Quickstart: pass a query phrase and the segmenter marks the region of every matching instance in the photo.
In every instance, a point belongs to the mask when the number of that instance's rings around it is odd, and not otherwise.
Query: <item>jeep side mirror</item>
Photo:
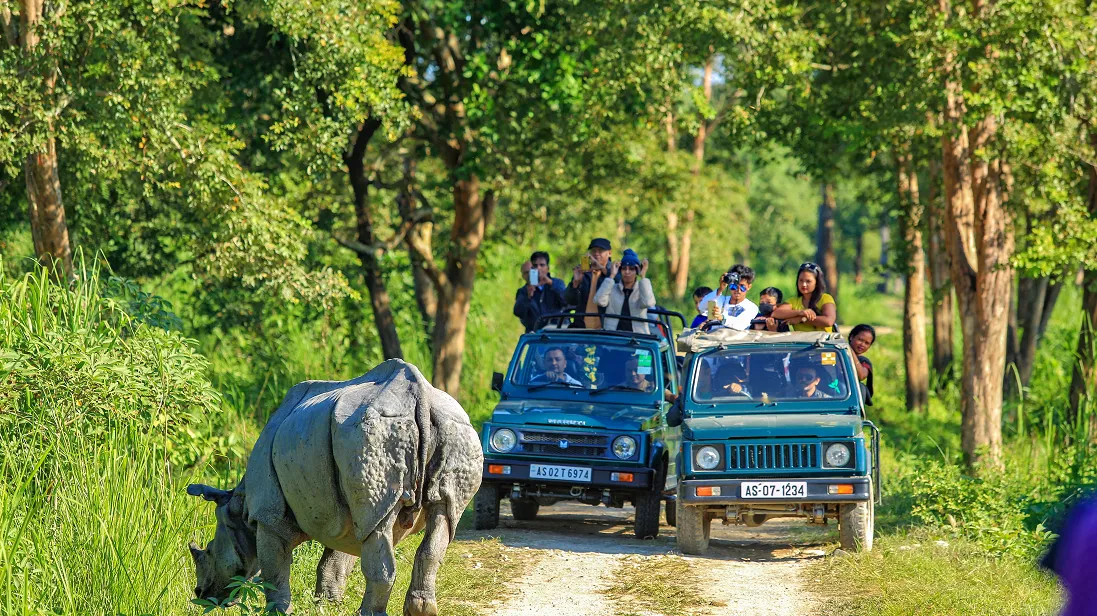
[[[871,395],[867,387],[864,383],[858,383],[865,406],[873,406]]]
[[[491,387],[493,391],[500,392],[502,391],[504,380],[504,374],[499,372],[493,372],[492,377]]]
[[[670,427],[676,427],[681,425],[683,421],[683,411],[681,397],[678,397],[667,412],[666,419],[667,425]]]

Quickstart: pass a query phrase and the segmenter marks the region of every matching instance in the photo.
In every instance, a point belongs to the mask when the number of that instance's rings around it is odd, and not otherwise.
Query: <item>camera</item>
[[[735,272],[726,272],[721,278],[721,283],[729,285],[738,285],[740,281],[740,274]]]

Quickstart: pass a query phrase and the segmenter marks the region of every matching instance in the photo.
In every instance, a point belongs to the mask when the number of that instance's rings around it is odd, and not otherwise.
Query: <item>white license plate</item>
[[[534,464],[530,466],[530,479],[546,479],[566,481],[591,482],[591,468],[565,466],[545,465],[540,465]]]
[[[741,498],[806,498],[806,482],[743,482],[741,485]]]

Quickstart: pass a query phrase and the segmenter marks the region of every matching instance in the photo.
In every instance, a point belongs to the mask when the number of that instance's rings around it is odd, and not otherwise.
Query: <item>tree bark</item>
[[[822,268],[828,292],[838,301],[839,284],[837,259],[835,251],[835,231],[836,202],[834,185],[830,183],[823,183],[818,215],[816,263]]]
[[[943,76],[945,96],[942,143],[947,209],[947,227],[952,279],[959,305],[964,345],[961,385],[961,443],[966,464],[974,470],[984,465],[1001,466],[1001,413],[1007,318],[1012,270],[1008,260],[1013,250],[1012,226],[1000,192],[998,162],[973,160],[972,151],[987,147],[998,129],[993,117],[983,118],[973,132],[970,145],[964,119],[965,111],[962,86],[956,76],[955,58],[946,54]],[[947,13],[949,9],[947,0],[939,0],[939,8]]]
[[[454,177],[452,190],[455,213],[451,235],[451,244],[447,258],[444,284],[437,284],[439,301],[433,335],[433,367],[432,384],[455,397],[459,393],[468,317],[475,278],[478,257],[495,204],[494,192],[482,193],[478,175],[470,174],[466,177]]]
[[[1040,322],[1038,326],[1037,345],[1039,345],[1039,340],[1043,340],[1046,332],[1049,321],[1052,316],[1063,286],[1063,279],[1057,279],[1049,284],[1048,290],[1045,296],[1045,303],[1042,310]]]
[[[854,241],[855,247],[854,269],[855,277],[855,284],[859,286],[863,283],[864,246],[864,236],[863,232],[859,232],[856,236]]]
[[[889,267],[890,238],[891,230],[886,220],[886,214],[881,222],[879,230],[881,245],[881,251],[879,260],[880,270],[880,281],[877,285],[877,292],[881,294],[885,294],[889,292],[889,285],[891,273]]]
[[[1097,265],[1087,262],[1083,280],[1082,319],[1082,328],[1080,332],[1076,352],[1077,359],[1072,374],[1069,416],[1072,422],[1084,420],[1084,414],[1089,413],[1088,438],[1093,439],[1097,434],[1097,409],[1094,404],[1097,393],[1097,336],[1094,329],[1097,325]],[[1091,164],[1089,170],[1089,184],[1087,207],[1090,217],[1097,217],[1097,166]],[[1097,129],[1089,134],[1091,151],[1097,154]]]
[[[420,255],[432,254],[433,221],[426,220],[415,223],[404,238],[412,265],[413,283],[417,306],[423,323],[429,333],[432,330],[437,308],[437,298],[433,282],[425,270],[423,260]],[[397,199],[398,208],[402,219],[406,222],[413,220],[413,214],[417,209],[417,185],[415,181],[416,163],[413,152],[409,151],[405,156],[403,163],[404,182]]]
[[[951,376],[954,349],[953,334],[954,311],[951,284],[949,278],[949,260],[944,231],[944,223],[945,213],[941,203],[938,188],[940,180],[940,161],[930,161],[929,172],[930,188],[927,215],[928,241],[927,260],[929,269],[933,312],[932,316],[934,335],[933,368],[939,383],[946,382]]]
[[[364,156],[369,142],[380,126],[380,120],[371,118],[360,127],[350,152],[344,157],[354,195],[357,238],[359,243],[365,246],[373,246],[376,241],[369,196],[370,183],[364,164]],[[369,295],[376,328],[381,341],[383,358],[388,359],[403,357],[400,341],[391,309],[391,304],[376,252],[360,249],[357,253],[363,269],[363,275]]]
[[[904,207],[903,215],[900,219],[904,245],[906,284],[904,296],[904,317],[903,340],[906,389],[906,406],[909,411],[924,412],[928,407],[929,379],[926,336],[925,293],[925,260],[923,252],[921,227],[923,211],[917,177],[908,147],[907,152],[899,154],[898,185],[900,201]]]
[[[24,173],[29,207],[28,212],[36,256],[41,264],[59,279],[68,279],[72,274],[72,251],[59,178],[59,163],[52,119],[47,119],[46,132],[49,136],[39,151],[29,155],[24,162]],[[44,0],[20,0],[20,24],[18,30],[18,42],[21,52],[28,57],[38,53],[44,6]],[[56,87],[57,77],[56,62],[49,62],[42,76],[43,84],[47,97],[51,96]],[[9,43],[16,32],[10,13],[6,11],[5,37]]]

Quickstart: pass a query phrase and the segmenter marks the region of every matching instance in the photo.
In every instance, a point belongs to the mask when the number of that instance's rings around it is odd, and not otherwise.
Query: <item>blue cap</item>
[[[641,262],[636,252],[630,248],[624,250],[620,263],[623,266],[633,266],[638,268],[641,267]]]

